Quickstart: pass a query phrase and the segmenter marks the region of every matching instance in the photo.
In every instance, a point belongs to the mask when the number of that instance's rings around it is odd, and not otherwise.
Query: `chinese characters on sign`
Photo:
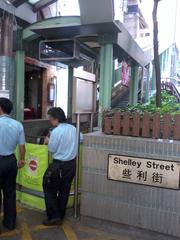
[[[112,180],[128,182],[154,186],[157,187],[161,187],[175,189],[179,189],[180,168],[180,164],[176,162],[156,160],[152,159],[148,159],[132,157],[115,155],[109,155],[108,164],[108,179]]]

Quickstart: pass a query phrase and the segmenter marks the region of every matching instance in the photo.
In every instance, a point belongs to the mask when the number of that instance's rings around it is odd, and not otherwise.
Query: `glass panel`
[[[72,40],[68,40],[70,41],[56,41],[48,42],[50,41],[45,42],[41,42],[40,45],[40,59],[52,59],[69,58],[73,58],[74,52],[74,41]]]

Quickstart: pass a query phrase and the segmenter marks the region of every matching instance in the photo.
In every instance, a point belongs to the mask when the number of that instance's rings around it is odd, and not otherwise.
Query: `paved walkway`
[[[82,220],[76,220],[69,216],[62,226],[56,227],[46,227],[40,224],[44,217],[44,213],[38,211],[27,209],[22,207],[18,203],[18,225],[16,230],[11,232],[7,232],[2,227],[2,233],[0,236],[0,240],[178,240],[178,238],[174,238],[169,236],[162,235],[155,233],[124,226],[115,225],[87,218]]]

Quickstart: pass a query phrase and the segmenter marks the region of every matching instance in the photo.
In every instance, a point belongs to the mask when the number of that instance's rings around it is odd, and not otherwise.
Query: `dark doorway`
[[[32,119],[38,119],[42,118],[42,92],[43,74],[43,70],[42,68],[27,64],[26,63],[25,72],[25,97],[24,102],[25,106],[24,113],[24,118],[25,120]]]

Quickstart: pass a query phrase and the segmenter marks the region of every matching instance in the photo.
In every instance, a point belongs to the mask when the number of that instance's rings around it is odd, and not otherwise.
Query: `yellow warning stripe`
[[[15,230],[14,231],[2,233],[0,236],[0,238],[3,237],[10,237],[18,235],[20,232],[21,231]]]
[[[37,231],[42,230],[55,228],[57,226],[48,226],[42,225],[38,225],[34,227],[33,230],[33,231]]]
[[[27,224],[25,223],[23,223],[22,226],[22,240],[32,240],[32,237],[31,237],[29,229]]]
[[[76,235],[71,226],[65,221],[62,226],[64,232],[68,240],[78,240],[77,236]]]

